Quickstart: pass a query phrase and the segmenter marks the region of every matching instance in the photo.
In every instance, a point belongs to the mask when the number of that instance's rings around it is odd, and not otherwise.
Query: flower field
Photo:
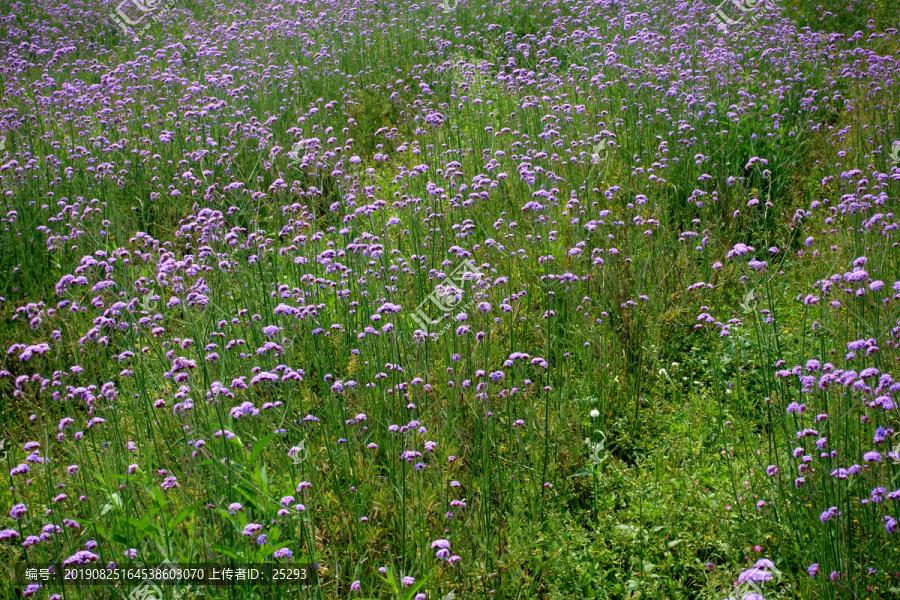
[[[427,0],[179,0],[73,1],[30,0],[0,5],[0,385],[0,598],[137,599],[138,582],[59,583],[21,576],[32,563],[109,569],[166,563],[310,565],[314,578],[303,586],[252,583],[160,585],[152,598],[287,599],[885,599],[900,596],[900,335],[900,63],[900,6],[890,0],[722,3],[649,0]]]

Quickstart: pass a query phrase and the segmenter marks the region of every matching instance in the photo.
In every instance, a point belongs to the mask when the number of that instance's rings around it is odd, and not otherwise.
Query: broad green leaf
[[[176,516],[169,524],[170,531],[174,531],[180,523],[192,513],[194,512],[198,505],[196,504],[192,504],[181,509]]]
[[[147,521],[146,517],[140,520],[136,520],[132,518],[128,518],[128,523],[133,527],[143,532],[148,535],[151,535],[152,532]]]
[[[215,551],[225,555],[238,561],[242,560],[237,554],[228,548],[219,545],[215,545],[211,547]]]
[[[247,463],[252,465],[261,453],[265,448],[276,436],[275,434],[269,434],[255,445]]]

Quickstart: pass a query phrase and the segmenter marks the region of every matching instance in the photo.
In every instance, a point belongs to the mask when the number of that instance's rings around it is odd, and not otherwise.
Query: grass
[[[12,580],[16,566],[76,559],[98,565],[251,562],[318,564],[316,583],[300,589],[241,584],[225,588],[175,587],[184,598],[634,598],[712,599],[753,590],[734,581],[754,576],[766,598],[899,598],[896,567],[897,414],[892,366],[898,359],[897,258],[893,216],[898,170],[887,154],[898,134],[896,9],[886,3],[782,7],[751,33],[719,33],[708,18],[713,7],[634,0],[621,4],[461,4],[452,12],[413,3],[182,3],[165,9],[138,44],[121,36],[100,5],[78,11],[44,2],[0,10],[0,45],[14,58],[1,88],[0,215],[0,410],[8,484],[0,493],[1,597],[122,598],[133,591],[125,584],[37,587]],[[439,323],[424,326],[417,308]]]

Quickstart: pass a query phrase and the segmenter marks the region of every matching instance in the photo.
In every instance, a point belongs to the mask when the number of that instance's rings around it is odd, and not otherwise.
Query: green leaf
[[[101,489],[108,487],[107,484],[102,475],[98,470],[93,469],[89,471],[101,485]]]
[[[215,545],[211,547],[215,551],[225,555],[238,561],[242,560],[237,554],[230,549],[219,545]]]
[[[428,578],[424,576],[424,578],[417,582],[408,592],[405,600],[411,600],[414,598],[415,594],[426,582]]]
[[[143,532],[148,535],[152,534],[148,523],[146,517],[140,520],[136,520],[132,518],[128,518],[128,523],[133,527]]]
[[[100,511],[100,515],[103,516],[109,512],[114,509],[122,510],[123,504],[121,497],[118,493],[112,493],[110,496],[110,501],[106,503],[101,507]]]
[[[169,524],[170,531],[174,531],[180,523],[192,513],[196,510],[198,504],[195,503],[182,508],[176,516]]]
[[[255,446],[252,452],[248,461],[248,464],[253,464],[256,459],[265,448],[277,435],[273,433],[268,435],[259,442]]]
[[[257,489],[253,492],[262,491],[266,496],[270,495],[268,484],[267,470],[265,465],[260,465],[253,474],[254,482]]]
[[[251,504],[255,503],[255,494],[248,492],[241,487],[237,487],[238,492]]]
[[[390,586],[393,593],[398,595],[400,592],[393,574],[393,570],[392,567],[388,567],[386,576],[379,576],[382,580],[386,582]]]

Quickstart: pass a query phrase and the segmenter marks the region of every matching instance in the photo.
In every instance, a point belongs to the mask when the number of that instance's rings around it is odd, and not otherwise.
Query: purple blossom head
[[[271,325],[263,327],[262,331],[268,339],[271,339],[277,335],[278,335],[282,328],[274,325]]]
[[[820,516],[820,520],[823,524],[827,522],[836,516],[842,514],[838,511],[836,506],[833,506],[826,510],[822,512]]]
[[[754,251],[755,249],[752,247],[742,243],[737,243],[727,254],[727,258],[730,259],[736,256],[742,256],[749,253]]]
[[[76,564],[86,564],[100,560],[98,555],[86,550],[82,550],[77,552],[63,561],[63,565]]]
[[[736,585],[749,581],[756,583],[772,581],[773,577],[772,573],[767,570],[754,567],[742,572],[739,576]]]
[[[26,463],[21,463],[9,471],[10,476],[13,477],[26,474],[30,472],[30,468]]]
[[[876,451],[871,451],[864,454],[863,458],[865,462],[877,462],[875,463],[881,462],[882,458],[882,454]]]

